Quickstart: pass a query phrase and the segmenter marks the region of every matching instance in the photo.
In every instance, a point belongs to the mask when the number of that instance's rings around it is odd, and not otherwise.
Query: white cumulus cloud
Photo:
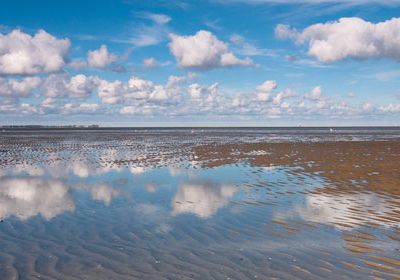
[[[74,68],[76,69],[87,68],[85,67],[103,69],[107,67],[109,65],[117,61],[118,57],[116,54],[110,53],[106,45],[101,45],[99,49],[93,50],[89,50],[87,53],[87,61],[83,60],[78,60],[72,61],[69,65]]]
[[[42,93],[47,97],[53,98],[62,97],[80,98],[81,99],[88,98],[92,93],[96,86],[96,78],[91,76],[87,76],[83,74],[79,74],[71,77],[67,75],[62,75],[52,74],[45,79],[42,85]]]
[[[339,20],[325,23],[314,24],[306,28],[301,32],[294,29],[289,26],[280,24],[275,29],[276,36],[280,38],[287,38],[295,41],[300,44],[308,43],[308,54],[315,57],[320,61],[326,63],[331,63],[347,59],[387,58],[400,61],[400,18],[393,18],[383,22],[375,23],[369,22],[357,17],[350,18],[340,18]]]
[[[109,52],[107,47],[106,45],[102,45],[99,49],[91,51],[88,52],[88,65],[89,67],[98,68],[104,68],[117,60],[117,56],[116,55]]]
[[[257,89],[256,90],[257,99],[260,101],[269,101],[271,97],[272,92],[277,88],[277,82],[273,80],[267,80],[255,88]]]
[[[18,79],[14,79],[0,78],[0,96],[13,98],[20,97],[24,97],[29,96],[33,89],[34,89],[39,86],[40,82],[41,84],[41,79],[38,77],[24,77],[26,78]]]
[[[122,88],[122,82],[118,80],[111,82],[104,80],[100,80],[98,84],[98,95],[100,98],[102,103],[107,104],[114,104],[119,102],[120,100],[121,96],[120,96]]]
[[[64,59],[70,47],[70,41],[67,39],[58,39],[43,30],[39,30],[34,36],[25,33],[17,29],[5,35],[0,34],[0,74],[14,74],[27,75],[31,74],[57,72],[63,67],[65,63]]]
[[[245,66],[250,66],[254,65],[253,61],[249,58],[243,59],[239,59],[231,52],[226,44],[218,39],[215,35],[208,31],[201,30],[192,36],[181,36],[173,34],[170,34],[171,41],[169,44],[170,51],[175,57],[180,67],[187,68],[191,68],[201,70],[209,70],[215,68],[222,67]]]
[[[305,95],[306,98],[312,100],[316,100],[316,101],[321,99],[322,97],[322,90],[321,86],[317,86],[313,88],[311,92]]]

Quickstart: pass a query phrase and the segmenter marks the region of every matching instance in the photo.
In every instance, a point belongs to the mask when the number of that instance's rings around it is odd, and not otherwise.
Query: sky
[[[2,1],[0,12],[0,125],[41,124],[45,125],[96,124],[103,126],[301,126],[400,125],[400,0],[209,0],[200,1],[182,0],[145,1],[141,0],[53,1],[15,1]]]

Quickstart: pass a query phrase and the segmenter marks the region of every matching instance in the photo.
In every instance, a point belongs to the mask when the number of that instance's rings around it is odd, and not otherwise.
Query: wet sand
[[[378,192],[385,192],[400,196],[400,141],[388,141],[337,141],[306,143],[302,142],[296,143],[229,143],[220,145],[214,144],[194,147],[193,152],[198,160],[202,162],[205,167],[213,167],[224,164],[233,164],[244,160],[255,166],[296,166],[300,172],[322,176],[334,183],[335,191],[345,190],[346,188],[350,191],[355,187]]]
[[[8,132],[0,134],[0,219],[0,279],[322,279],[400,279],[400,132],[346,131],[333,134],[317,131],[305,132],[234,130],[67,131]]]

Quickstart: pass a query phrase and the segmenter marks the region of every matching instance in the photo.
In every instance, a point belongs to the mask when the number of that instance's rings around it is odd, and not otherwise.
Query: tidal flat
[[[332,131],[326,128],[261,129],[197,129],[6,130],[0,133],[0,279],[330,279],[400,279],[400,128],[337,128]]]

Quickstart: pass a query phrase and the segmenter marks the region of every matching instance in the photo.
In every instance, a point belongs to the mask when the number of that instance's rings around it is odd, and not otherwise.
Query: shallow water
[[[295,130],[179,130],[62,131],[7,131],[0,135],[0,279],[322,279],[400,279],[400,130],[347,130],[334,132]]]

